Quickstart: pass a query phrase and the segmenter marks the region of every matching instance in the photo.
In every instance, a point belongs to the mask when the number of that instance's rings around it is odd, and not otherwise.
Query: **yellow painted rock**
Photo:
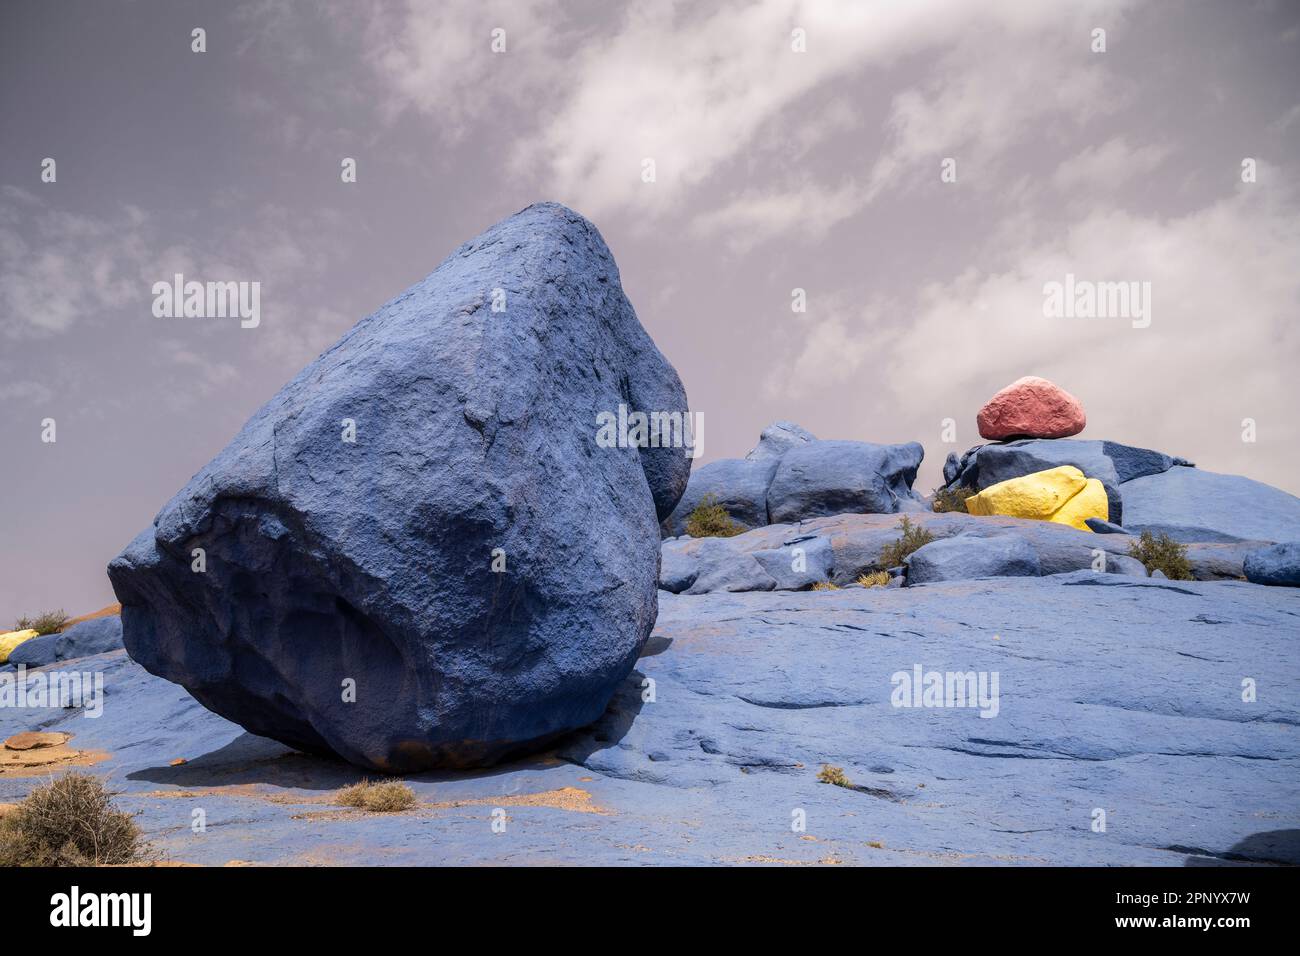
[[[1051,521],[1066,524],[1081,530],[1090,531],[1085,522],[1088,517],[1108,518],[1109,510],[1104,488],[1099,480],[1087,477],[1077,467],[1066,465],[1005,481],[991,486],[966,500],[967,511],[973,515],[1002,515]]]
[[[10,653],[22,643],[34,637],[39,636],[38,631],[30,629],[15,631],[0,633],[0,664],[7,663]]]

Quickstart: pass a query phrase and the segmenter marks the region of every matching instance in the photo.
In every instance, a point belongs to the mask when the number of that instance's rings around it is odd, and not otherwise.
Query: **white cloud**
[[[1188,456],[1210,470],[1242,473],[1291,488],[1297,486],[1286,456],[1239,441],[1242,418],[1256,419],[1262,443],[1291,448],[1299,441],[1293,371],[1300,363],[1300,328],[1294,320],[1300,296],[1300,203],[1293,191],[1242,184],[1235,193],[1185,216],[1167,219],[1099,209],[1054,237],[1026,236],[1020,246],[1009,250],[999,271],[968,271],[919,291],[915,301],[889,311],[914,318],[883,328],[872,312],[851,322],[835,315],[808,333],[800,350],[773,374],[779,393],[793,398],[821,387],[828,366],[841,378],[884,369],[882,385],[891,405],[915,417],[914,428],[924,434],[937,410],[970,428],[976,410],[996,389],[1024,374],[1039,374],[1058,382],[1083,400],[1090,420],[1085,436],[1161,446],[1163,451]],[[1043,317],[1044,283],[1063,280],[1067,273],[1093,281],[1150,281],[1153,319],[1149,328],[1134,328],[1127,319],[1055,319]],[[871,352],[851,346],[871,340]]]
[[[146,219],[138,209],[126,206],[103,218],[51,208],[32,193],[7,185],[0,192],[0,334],[12,339],[41,338],[67,331],[87,315],[123,305],[141,292],[132,277],[146,254],[137,232]]]
[[[944,147],[970,146],[975,153],[997,154],[1024,133],[1025,122],[1063,111],[1078,121],[1105,107],[1105,72],[1086,60],[1088,28],[1100,13],[1127,5],[1119,0],[1078,5],[1068,10],[1037,2],[978,4],[946,0],[900,3],[762,1],[728,4],[710,15],[690,17],[667,5],[635,8],[613,37],[591,39],[574,65],[564,101],[547,126],[522,144],[518,156],[524,166],[542,157],[551,187],[593,214],[624,205],[651,210],[670,208],[729,162],[752,148],[756,133],[811,92],[831,82],[869,84],[880,69],[916,53],[948,48],[926,88],[908,90],[895,97],[890,119],[891,142],[877,162],[864,200],[896,182],[906,166]],[[660,178],[652,190],[670,195],[666,202],[639,181],[642,158],[655,158]],[[807,31],[808,52],[790,52],[790,30],[797,25]]]
[[[548,71],[565,65],[551,48],[556,23],[564,16],[558,0],[445,0],[435,3],[407,0],[396,7],[375,3],[366,8],[363,34],[366,58],[392,95],[383,105],[390,118],[410,106],[437,119],[438,132],[452,139],[462,134],[471,119],[479,119],[497,98],[520,100],[544,96],[555,79]],[[505,30],[505,53],[492,52],[493,29]]]
[[[1090,147],[1062,162],[1053,175],[1053,185],[1064,191],[1085,191],[1090,194],[1122,185],[1132,179],[1150,174],[1167,159],[1172,151],[1168,146],[1154,144],[1132,147],[1123,136],[1113,138],[1098,146]]]

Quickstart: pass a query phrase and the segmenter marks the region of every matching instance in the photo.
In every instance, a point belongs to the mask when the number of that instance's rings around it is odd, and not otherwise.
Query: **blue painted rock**
[[[1247,580],[1253,583],[1266,585],[1300,587],[1300,542],[1293,541],[1275,545],[1252,552],[1244,558],[1243,567]]]
[[[862,513],[893,514],[910,508],[920,500],[911,487],[925,452],[919,443],[884,445],[853,441],[817,440],[794,446],[783,455],[768,490],[767,505],[770,521],[778,523],[843,513]]]
[[[84,621],[74,625],[64,632],[45,635],[27,641],[17,647],[10,655],[9,662],[15,665],[24,664],[29,668],[104,653],[122,648],[123,644],[122,620],[119,616],[113,615]]]
[[[457,249],[431,275],[364,319],[281,390],[108,567],[122,610],[126,650],[147,670],[182,685],[205,706],[251,731],[308,751],[331,752],[363,767],[390,772],[487,764],[597,719],[634,663],[656,620],[660,520],[671,512],[686,485],[690,461],[683,449],[599,441],[598,424],[624,407],[635,411],[686,414],[686,396],[677,375],[642,328],[622,291],[616,263],[594,225],[562,206],[544,203],[524,210]]]
[[[919,548],[906,559],[907,571],[905,582],[909,585],[946,581],[998,577],[1036,577],[1042,573],[1036,550],[1022,537],[1011,535],[998,535],[983,537],[958,535],[934,541]]]
[[[699,467],[691,473],[689,482],[676,507],[663,523],[664,536],[679,536],[685,534],[687,522],[691,514],[708,497],[713,504],[722,506],[733,520],[748,529],[768,524],[767,501],[767,490],[778,465],[778,459],[771,458],[761,460],[721,459]]]
[[[758,444],[747,454],[746,459],[751,461],[771,459],[778,459],[793,447],[817,440],[815,435],[798,425],[787,421],[778,421],[768,426],[762,431]]]
[[[1280,489],[1237,475],[1222,474],[1186,467],[1174,467],[1161,474],[1141,477],[1124,483],[1121,487],[1125,503],[1125,529],[1135,534],[1143,530],[1165,533],[1179,542],[1230,542],[1244,540],[1279,542],[1300,540],[1300,499]]]

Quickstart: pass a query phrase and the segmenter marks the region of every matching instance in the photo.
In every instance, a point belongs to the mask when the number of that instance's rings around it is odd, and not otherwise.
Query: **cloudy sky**
[[[361,317],[428,273],[458,244],[535,200],[561,200],[594,220],[610,243],[641,321],[679,371],[707,425],[704,461],[744,454],[768,421],[790,418],[826,438],[923,442],[928,457],[917,485],[929,491],[948,452],[976,444],[975,411],[996,390],[1024,373],[1048,376],[1083,400],[1091,436],[1145,445],[1300,492],[1300,320],[1300,3],[1276,2],[732,0],[704,3],[505,0],[212,3],[8,0],[0,8],[0,441],[0,623],[51,606],[82,614],[113,600],[103,567],[285,381]],[[154,317],[152,285],[178,271],[191,279],[261,282],[261,324]],[[1151,320],[1044,317],[1043,285],[1065,278],[1151,283]],[[357,182],[342,183],[342,158],[357,160]],[[807,312],[792,311],[792,289],[806,290]],[[192,51],[194,28],[206,30],[206,53]],[[42,421],[53,418],[57,441],[42,442]],[[1243,419],[1254,420],[1257,441],[1242,441]],[[956,421],[956,441],[944,444],[943,420]],[[44,159],[55,159],[55,182],[42,181]]]

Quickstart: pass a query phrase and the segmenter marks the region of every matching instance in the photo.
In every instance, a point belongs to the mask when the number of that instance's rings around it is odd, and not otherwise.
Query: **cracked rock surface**
[[[256,863],[929,864],[1268,864],[1296,862],[1300,822],[1300,603],[1294,590],[1232,582],[1171,582],[1083,570],[1046,576],[946,582],[903,588],[660,595],[659,618],[637,664],[601,718],[540,756],[482,771],[440,771],[407,776],[420,802],[415,810],[391,816],[331,807],[331,792],[361,775],[340,761],[294,753],[207,712],[179,687],[149,675],[119,651],[74,663],[106,675],[104,716],[85,720],[76,709],[0,709],[0,733],[54,729],[74,734],[69,746],[101,757],[93,771],[108,776],[151,839],[175,860],[217,864],[238,860]],[[895,676],[921,672],[999,674],[995,707],[894,707]],[[0,802],[15,802],[39,781],[0,774]],[[817,782],[823,763],[843,768],[848,788]],[[491,831],[493,808],[507,810],[506,833]],[[191,832],[191,811],[205,809],[207,832]],[[1246,680],[1253,681],[1254,699],[1242,699]],[[801,810],[806,830],[791,829]]]

